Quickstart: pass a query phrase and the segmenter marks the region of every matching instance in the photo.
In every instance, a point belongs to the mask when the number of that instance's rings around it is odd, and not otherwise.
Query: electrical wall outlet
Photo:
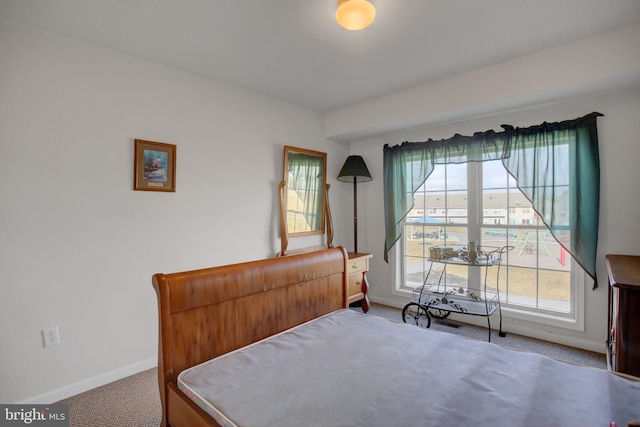
[[[57,326],[49,328],[42,330],[43,344],[45,348],[60,344],[60,340],[59,331]]]

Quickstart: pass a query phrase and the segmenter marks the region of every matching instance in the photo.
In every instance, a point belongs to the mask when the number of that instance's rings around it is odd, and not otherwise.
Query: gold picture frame
[[[176,184],[176,145],[139,139],[135,139],[134,162],[134,190],[143,191],[152,191],[175,192]]]

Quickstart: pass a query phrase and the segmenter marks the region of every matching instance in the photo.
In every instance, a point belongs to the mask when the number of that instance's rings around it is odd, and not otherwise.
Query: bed
[[[608,426],[614,421],[621,427],[640,416],[640,383],[602,370],[556,361],[543,356],[506,349],[490,343],[475,341],[350,310],[347,303],[347,253],[342,247],[333,249],[199,270],[152,276],[159,306],[159,386],[163,412],[162,427],[231,426],[427,426],[434,425],[540,426]]]

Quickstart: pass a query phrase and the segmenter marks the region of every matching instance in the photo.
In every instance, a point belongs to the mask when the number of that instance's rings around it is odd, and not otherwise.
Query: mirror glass
[[[326,153],[293,147],[285,146],[284,157],[284,174],[283,178],[286,183],[284,196],[287,227],[289,236],[297,236],[313,234],[323,234],[325,226],[325,208],[324,191],[326,179]]]

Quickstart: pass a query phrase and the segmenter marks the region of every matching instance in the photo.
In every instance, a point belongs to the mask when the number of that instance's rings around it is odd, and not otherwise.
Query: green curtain
[[[289,188],[295,191],[302,202],[303,206],[301,213],[304,217],[311,230],[320,230],[322,227],[322,197],[323,199],[322,178],[324,175],[323,166],[324,168],[323,158],[318,156],[300,153],[289,152],[288,163],[288,172],[290,178],[288,184]]]
[[[519,188],[531,202],[534,209],[556,239],[576,260],[595,281],[595,273],[599,207],[599,160],[596,118],[603,115],[595,112],[578,119],[523,128],[503,125],[503,132],[488,131],[476,133],[472,136],[454,135],[451,139],[422,142],[408,142],[392,147],[385,145],[383,150],[385,227],[386,231],[384,257],[388,262],[388,252],[401,236],[401,222],[413,206],[413,194],[427,179],[437,164],[460,163],[471,161],[485,161],[501,159],[506,169],[516,180]],[[560,212],[569,212],[569,216],[564,216]]]

